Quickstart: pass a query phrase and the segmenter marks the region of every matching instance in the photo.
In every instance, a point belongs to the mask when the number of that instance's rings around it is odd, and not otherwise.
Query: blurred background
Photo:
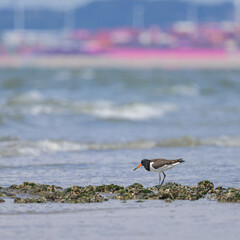
[[[176,50],[189,48],[194,49],[228,51],[237,51],[240,43],[240,2],[237,0],[211,0],[207,1],[189,0],[108,0],[70,0],[66,2],[39,0],[34,1],[28,0],[0,0],[0,54],[29,54],[33,55],[42,54],[97,54],[110,53],[120,48],[133,49],[141,50],[142,49],[172,49]]]

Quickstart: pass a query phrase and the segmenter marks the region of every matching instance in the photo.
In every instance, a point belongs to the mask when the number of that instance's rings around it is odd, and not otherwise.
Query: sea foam
[[[53,115],[76,114],[93,116],[101,119],[126,120],[136,121],[145,120],[162,117],[168,113],[177,110],[176,105],[166,102],[140,102],[118,103],[111,101],[102,100],[92,101],[72,101],[61,98],[54,97],[52,98],[43,95],[36,91],[31,91],[15,97],[9,100],[4,107],[8,112],[12,112],[16,114],[29,115]]]
[[[141,140],[121,142],[116,142],[106,143],[108,142],[97,143],[91,142],[87,143],[70,141],[45,139],[37,141],[22,140],[16,137],[2,137],[0,140],[0,158],[6,157],[23,156],[38,156],[45,153],[62,152],[67,152],[95,150],[101,151],[102,150],[109,150],[132,149],[150,149],[160,147],[170,148],[179,147],[186,147],[209,146],[232,147],[240,147],[240,138],[232,136],[222,136],[214,138],[205,138],[207,139],[193,138],[188,136],[184,136],[179,138],[165,139],[156,141],[152,140]]]

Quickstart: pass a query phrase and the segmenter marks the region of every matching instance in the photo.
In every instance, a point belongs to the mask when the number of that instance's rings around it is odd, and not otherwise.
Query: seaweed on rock
[[[236,188],[230,188],[226,189],[222,187],[214,188],[214,184],[208,180],[199,182],[197,186],[186,186],[176,183],[168,183],[162,186],[158,185],[153,187],[146,188],[141,184],[135,183],[126,187],[113,184],[94,186],[91,185],[83,187],[75,185],[65,189],[54,185],[50,185],[38,184],[30,182],[25,182],[19,185],[15,185],[5,188],[0,188],[0,197],[14,198],[14,203],[43,203],[50,202],[73,203],[83,203],[102,202],[111,199],[118,199],[123,201],[130,200],[135,200],[139,201],[155,199],[156,200],[164,200],[167,202],[171,202],[174,200],[197,200],[204,197],[208,194],[210,195],[209,199],[215,199],[221,202],[240,202],[240,189]]]

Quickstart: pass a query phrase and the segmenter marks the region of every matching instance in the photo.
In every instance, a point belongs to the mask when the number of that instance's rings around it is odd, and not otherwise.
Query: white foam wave
[[[74,114],[80,114],[89,115],[104,119],[129,120],[143,120],[161,117],[170,112],[176,110],[176,106],[172,104],[168,103],[143,103],[139,102],[122,104],[117,104],[113,102],[100,100],[98,101],[86,102],[68,101],[64,99],[55,99],[48,98],[35,91],[31,91],[25,94],[22,94],[9,100],[6,107],[17,113],[34,115],[49,114],[65,114],[69,113]]]
[[[169,148],[176,147],[208,146],[233,147],[240,147],[240,137],[223,136],[216,138],[198,139],[185,136],[180,138],[167,139],[159,141],[142,140],[129,142],[103,143],[86,143],[66,141],[56,140],[51,140],[47,139],[38,141],[27,141],[12,137],[1,138],[0,143],[0,158],[6,157],[25,156],[38,156],[45,153],[75,151],[98,150],[107,150],[130,149],[150,149],[158,147],[165,147]]]
[[[210,138],[202,141],[204,145],[212,145],[224,147],[240,147],[240,139],[239,137],[227,136],[222,136],[218,138]]]
[[[58,114],[62,112],[57,108],[52,107],[52,106],[36,105],[34,106],[33,106],[28,109],[28,113],[30,113],[32,115],[50,114]]]
[[[26,104],[34,102],[42,102],[45,98],[39,91],[31,90],[33,91],[26,92],[16,96],[11,99],[10,98],[9,104]]]
[[[0,142],[0,157],[4,157],[23,156],[37,156],[42,154],[43,153],[59,152],[70,151],[80,151],[87,150],[88,146],[85,144],[74,142],[63,141],[53,140],[47,140],[35,141],[27,141],[16,139],[15,139],[11,141],[9,140]]]
[[[152,103],[148,104],[144,103],[134,103],[128,104],[118,105],[108,102],[106,104],[96,105],[94,106],[90,109],[85,109],[85,113],[106,119],[110,119],[131,120],[143,120],[155,118],[164,116],[167,113],[176,110],[176,109],[175,105],[167,103]]]

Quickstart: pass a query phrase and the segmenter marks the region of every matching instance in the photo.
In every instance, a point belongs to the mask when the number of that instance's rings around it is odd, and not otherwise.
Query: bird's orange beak
[[[134,171],[140,167],[142,166],[142,164],[138,164],[140,165],[136,167],[133,171]]]

